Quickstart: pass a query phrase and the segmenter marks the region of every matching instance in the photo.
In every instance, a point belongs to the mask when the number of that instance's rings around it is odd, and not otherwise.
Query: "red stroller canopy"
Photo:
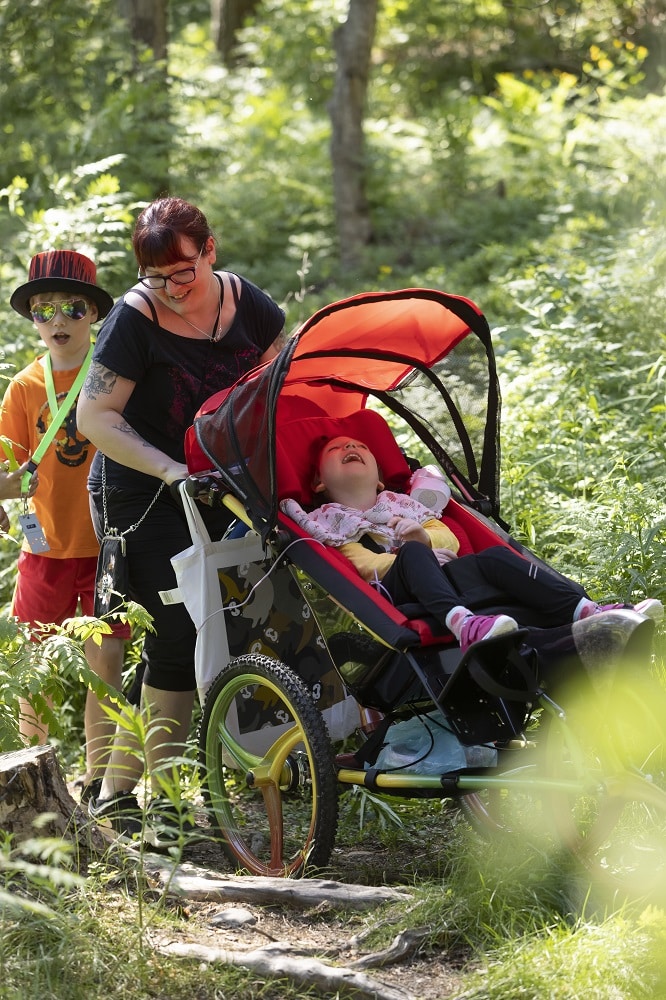
[[[275,360],[243,376],[235,386],[216,395],[203,407],[188,438],[188,461],[191,471],[216,468],[232,491],[249,506],[258,529],[267,534],[276,522],[278,501],[284,493],[284,479],[276,474],[276,456],[300,451],[299,424],[303,441],[310,438],[317,418],[344,418],[364,409],[371,398],[398,414],[434,457],[470,498],[488,503],[491,514],[498,506],[499,420],[500,398],[489,328],[479,308],[468,299],[429,289],[366,293],[331,304],[310,317]],[[290,490],[303,475],[303,459],[296,457]]]

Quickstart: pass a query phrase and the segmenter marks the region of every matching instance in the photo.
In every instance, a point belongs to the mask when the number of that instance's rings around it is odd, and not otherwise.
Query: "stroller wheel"
[[[325,724],[306,685],[288,666],[261,654],[248,654],[232,660],[217,676],[209,691],[203,709],[199,735],[199,758],[205,770],[204,794],[213,824],[220,830],[224,851],[238,869],[256,875],[299,876],[324,866],[330,858],[337,830],[337,782],[332,750]]]
[[[296,751],[288,756],[283,769],[283,774],[280,783],[280,789],[284,795],[293,794],[298,794],[300,790],[307,786],[310,779],[309,765],[307,754],[303,751]]]
[[[543,828],[542,809],[536,793],[538,786],[538,766],[533,755],[528,748],[519,752],[524,762],[512,761],[513,766],[505,766],[505,761],[500,751],[501,781],[505,781],[507,785],[489,783],[487,787],[460,795],[457,800],[457,805],[471,828],[483,838],[491,840],[499,834],[534,838],[541,835]]]

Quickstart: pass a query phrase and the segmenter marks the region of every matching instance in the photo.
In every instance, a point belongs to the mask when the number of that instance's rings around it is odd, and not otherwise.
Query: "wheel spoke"
[[[270,833],[270,858],[271,867],[279,870],[283,857],[283,825],[282,798],[278,787],[274,784],[266,784],[262,790]]]

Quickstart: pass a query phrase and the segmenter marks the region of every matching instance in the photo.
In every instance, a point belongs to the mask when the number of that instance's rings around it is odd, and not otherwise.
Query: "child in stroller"
[[[325,497],[326,503],[308,513],[293,498],[282,501],[282,510],[317,540],[339,549],[354,565],[362,577],[397,606],[416,601],[453,634],[464,652],[474,643],[520,629],[518,621],[509,614],[475,614],[471,607],[484,603],[518,605],[526,610],[519,624],[552,628],[608,611],[632,607],[621,602],[602,606],[592,600],[580,584],[527,560],[508,546],[497,545],[457,559],[461,541],[450,527],[438,519],[439,515],[408,495],[385,490],[378,464],[370,443],[342,435],[318,443],[311,485],[314,494]],[[663,607],[660,601],[648,598],[633,607],[633,611],[656,620],[663,618]]]

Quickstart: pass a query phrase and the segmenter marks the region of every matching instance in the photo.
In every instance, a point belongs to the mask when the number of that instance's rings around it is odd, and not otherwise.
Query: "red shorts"
[[[30,625],[47,624],[61,625],[64,620],[76,616],[78,607],[83,615],[94,615],[94,593],[97,564],[97,556],[75,558],[55,559],[33,554],[22,550],[19,555],[17,579],[12,605],[11,614]],[[128,624],[109,621],[114,637],[127,640],[131,638],[131,628]]]

